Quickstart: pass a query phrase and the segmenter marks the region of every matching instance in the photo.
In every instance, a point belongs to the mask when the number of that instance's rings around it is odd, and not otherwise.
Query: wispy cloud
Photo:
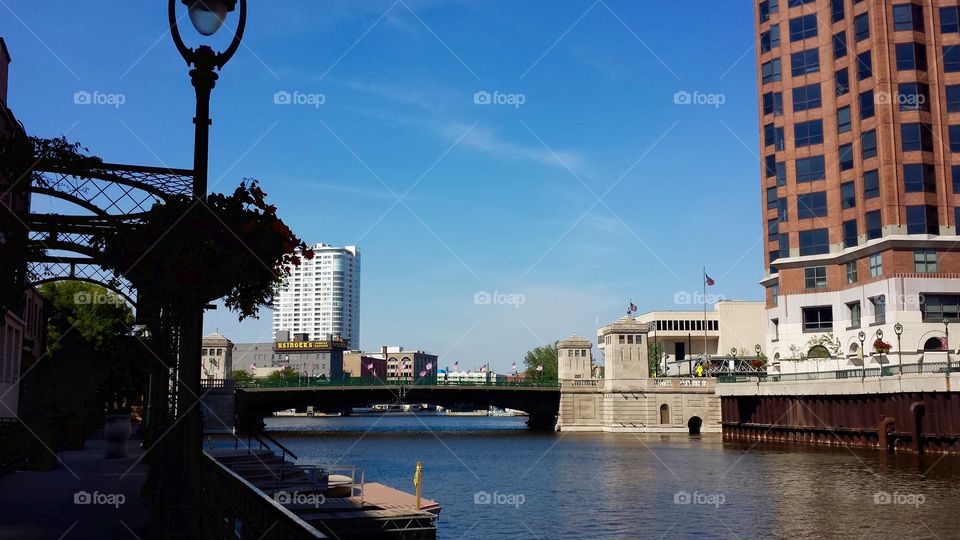
[[[478,126],[462,141],[462,145],[483,153],[494,158],[509,162],[518,161],[530,161],[557,168],[564,168],[564,163],[575,170],[582,168],[584,160],[577,152],[558,150],[552,152],[535,143],[530,145],[513,142],[501,137],[496,130],[486,127]],[[439,126],[440,133],[446,138],[454,137],[462,133],[468,124],[454,123]]]

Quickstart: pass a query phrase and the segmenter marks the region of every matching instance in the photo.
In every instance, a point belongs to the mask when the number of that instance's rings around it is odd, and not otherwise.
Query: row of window
[[[921,274],[934,274],[938,272],[938,257],[935,249],[917,249],[913,251],[914,273]],[[804,289],[819,289],[828,287],[827,272],[826,266],[817,266],[804,268]],[[880,253],[869,255],[868,267],[871,279],[883,276],[882,257]],[[850,261],[845,264],[845,279],[847,285],[857,283],[859,279],[857,261]]]
[[[918,43],[902,43],[896,45],[896,66],[899,71],[914,70],[927,70],[926,46]],[[819,50],[815,48],[790,54],[790,68],[792,78],[820,72]],[[782,63],[780,58],[775,58],[761,64],[761,76],[763,84],[782,81]],[[943,69],[947,73],[960,72],[960,46],[942,46]],[[863,80],[872,77],[872,60],[870,50],[857,55],[856,67],[858,80]],[[843,68],[836,72],[837,86],[837,96],[844,95],[849,89],[848,68]],[[841,48],[835,43],[834,55],[846,54],[846,50]]]
[[[903,31],[924,32],[923,6],[911,3],[902,3],[892,7],[894,31]],[[812,37],[816,35],[816,22],[815,15],[804,15],[790,20],[791,32],[791,42]],[[940,28],[942,33],[960,33],[960,13],[957,6],[939,7],[940,21]],[[758,6],[758,14],[761,23],[768,21],[771,15],[779,11],[779,2],[775,0],[766,0],[760,2]],[[869,23],[866,12],[854,18],[854,26],[859,40],[869,38]],[[844,20],[846,15],[845,0],[831,0],[831,22],[835,23]],[[788,0],[788,8],[811,3],[816,0]],[[863,0],[853,0],[854,5],[859,3]],[[813,23],[806,19],[814,17]],[[797,34],[796,40],[792,37]]]
[[[939,322],[947,320],[956,320],[960,315],[960,295],[950,294],[922,294],[920,305],[923,322]],[[828,332],[833,330],[834,323],[833,306],[809,306],[802,308],[803,328],[804,332]],[[869,298],[873,313],[873,324],[886,324],[886,300],[884,295]],[[849,329],[859,328],[862,324],[862,310],[860,301],[845,304],[848,314],[850,325]],[[778,333],[778,320],[773,318],[774,336]]]
[[[939,234],[939,218],[936,206],[918,205],[907,205],[906,210],[906,224],[907,234],[924,234],[935,235]],[[829,253],[830,237],[829,228],[816,228],[798,231],[797,237],[800,256],[816,255]],[[768,242],[777,244],[779,248],[768,253],[771,262],[777,259],[790,256],[790,238],[788,233],[779,233],[779,220],[776,218],[768,220]],[[883,237],[882,223],[880,209],[864,213],[865,235],[867,241]],[[856,218],[844,221],[842,225],[843,243],[844,247],[853,247],[859,244],[860,237]],[[960,218],[960,206],[955,211],[955,219]],[[818,197],[811,197],[815,204]]]
[[[701,320],[656,320],[656,329],[660,331],[703,331],[703,325],[705,321]],[[719,321],[715,320],[707,320],[707,331],[719,331]]]

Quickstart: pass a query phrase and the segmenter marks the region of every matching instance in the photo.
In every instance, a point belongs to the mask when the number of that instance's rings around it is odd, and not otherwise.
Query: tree
[[[78,281],[60,281],[41,285],[39,289],[41,293],[51,304],[51,309],[48,327],[47,346],[49,352],[55,352],[60,345],[61,338],[68,332],[76,332],[95,349],[105,349],[120,335],[129,334],[134,321],[133,310],[123,298],[99,285]]]
[[[661,363],[665,356],[662,343],[658,343],[654,344],[648,340],[648,355],[649,375],[654,376],[664,374],[660,372],[661,367]]]
[[[558,380],[558,364],[557,349],[555,344],[550,344],[538,347],[527,352],[524,358],[525,372],[529,380]],[[538,372],[536,368],[542,365],[544,370]]]
[[[269,374],[267,378],[272,381],[281,380],[286,380],[297,379],[302,376],[302,374],[289,366],[283,367],[283,369],[275,371]]]
[[[232,371],[232,378],[235,382],[240,383],[244,383],[252,381],[254,378],[254,376],[246,370],[240,369]]]

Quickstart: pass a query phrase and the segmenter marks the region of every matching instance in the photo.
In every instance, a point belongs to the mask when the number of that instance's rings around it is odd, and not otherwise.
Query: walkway
[[[123,459],[104,459],[106,443],[100,432],[88,439],[83,449],[63,452],[61,465],[53,471],[14,472],[0,477],[0,540],[27,539],[146,538],[150,520],[149,503],[139,495],[147,475],[147,466],[137,461],[144,453],[139,440],[130,440],[129,445],[130,457]],[[83,499],[88,504],[80,504]]]

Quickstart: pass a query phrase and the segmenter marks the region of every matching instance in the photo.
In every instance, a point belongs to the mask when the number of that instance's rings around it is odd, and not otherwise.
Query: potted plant
[[[890,344],[879,338],[874,341],[873,346],[874,352],[880,355],[885,355],[890,352],[891,348],[892,348]]]

